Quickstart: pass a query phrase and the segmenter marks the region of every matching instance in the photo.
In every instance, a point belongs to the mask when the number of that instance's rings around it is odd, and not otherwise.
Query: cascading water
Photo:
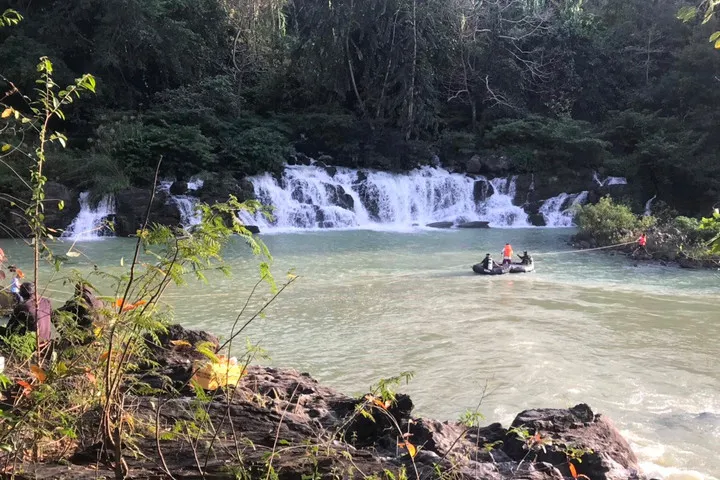
[[[538,211],[543,215],[547,227],[569,227],[573,225],[574,207],[584,204],[587,200],[589,192],[585,191],[578,194],[570,194],[564,193],[546,200]]]
[[[651,198],[645,203],[644,212],[644,216],[651,216],[652,214],[652,205],[655,200],[657,196],[658,195],[656,195]]]
[[[107,218],[115,213],[115,202],[112,196],[105,196],[93,209],[89,202],[89,192],[82,192],[79,197],[80,211],[77,216],[64,232],[63,237],[69,238],[78,241],[83,241],[99,239],[104,236],[108,236],[109,230],[106,226]]]
[[[601,187],[605,186],[616,185],[627,185],[627,180],[623,177],[618,177],[610,176],[604,179],[600,179],[596,171],[593,175],[593,180]]]
[[[199,200],[196,197],[188,195],[171,195],[170,188],[173,182],[169,181],[161,181],[157,190],[168,193],[168,201],[173,203],[179,210],[181,217],[181,223],[185,228],[197,225],[200,221],[200,217],[195,208]],[[200,189],[204,185],[202,180],[197,179],[187,182],[187,191],[195,191]]]
[[[251,178],[256,196],[263,204],[273,206],[272,222],[261,214],[253,215],[241,214],[241,220],[247,224],[258,225],[263,232],[272,229],[351,228],[355,227],[403,229],[439,221],[460,222],[483,220],[489,221],[491,226],[517,227],[528,226],[526,212],[512,203],[516,192],[516,179],[495,179],[489,182],[482,177],[474,178],[435,167],[423,167],[404,174],[337,168],[324,168],[312,166],[287,166],[280,181],[268,174]]]

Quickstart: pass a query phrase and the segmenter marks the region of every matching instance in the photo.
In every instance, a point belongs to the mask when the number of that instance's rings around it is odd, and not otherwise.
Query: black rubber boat
[[[497,265],[491,269],[485,269],[481,263],[477,264],[473,265],[472,269],[476,274],[489,275],[500,275],[505,274],[510,272],[510,266]]]
[[[508,273],[529,273],[534,271],[534,263],[525,264],[519,263],[514,263],[510,265],[510,272]]]
[[[473,265],[472,269],[476,274],[487,275],[500,275],[508,273],[528,273],[534,271],[534,263],[527,264],[515,263],[508,265],[497,265],[491,269],[485,269],[481,263]]]

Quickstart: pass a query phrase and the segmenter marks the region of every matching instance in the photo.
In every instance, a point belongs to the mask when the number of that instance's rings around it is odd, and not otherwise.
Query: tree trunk
[[[410,140],[412,133],[414,124],[415,94],[415,88],[417,60],[417,0],[413,0],[412,7],[413,44],[413,53],[410,84],[408,95],[408,114],[405,138],[406,140]]]

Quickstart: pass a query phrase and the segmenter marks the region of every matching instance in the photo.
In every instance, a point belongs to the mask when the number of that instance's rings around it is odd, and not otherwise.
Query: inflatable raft
[[[491,269],[487,269],[483,267],[482,263],[479,263],[472,266],[473,271],[477,274],[486,275],[500,275],[508,273],[528,273],[534,271],[534,263],[529,264],[513,263],[509,265],[497,265]]]

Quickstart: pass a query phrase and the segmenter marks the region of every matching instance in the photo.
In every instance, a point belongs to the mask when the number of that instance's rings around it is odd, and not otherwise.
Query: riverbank
[[[569,409],[523,410],[507,428],[497,423],[479,427],[479,412],[470,412],[463,417],[466,423],[444,422],[414,416],[411,397],[390,391],[396,386],[391,380],[364,396],[351,397],[317,383],[308,373],[250,365],[237,388],[207,393],[209,398],[183,387],[179,394],[127,395],[126,402],[135,435],[131,446],[136,455],[127,455],[128,478],[168,478],[167,470],[176,478],[280,478],[458,478],[558,480],[586,475],[594,480],[644,479],[634,453],[609,419],[594,412],[583,403]],[[160,368],[139,373],[138,379],[157,389],[169,378],[176,387],[186,385],[194,371],[192,365],[198,344],[214,337],[202,332],[192,332],[175,325],[154,351]],[[47,461],[14,465],[15,478],[62,478],[89,479],[112,475],[112,465],[102,461],[100,444],[76,444],[60,458],[47,457]],[[92,412],[87,412],[87,431],[92,431],[97,420]]]

